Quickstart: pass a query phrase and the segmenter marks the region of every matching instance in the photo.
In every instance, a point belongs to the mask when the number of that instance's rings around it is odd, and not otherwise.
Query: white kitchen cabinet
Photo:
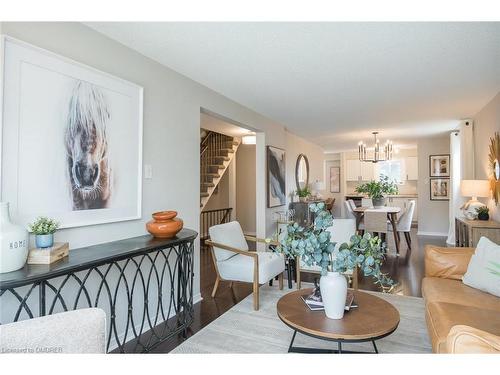
[[[406,157],[405,160],[405,166],[406,180],[418,180],[418,159],[415,155],[410,157]]]
[[[346,160],[346,171],[345,175],[346,177],[346,181],[359,181],[360,179],[361,173],[361,168],[360,163],[362,163],[358,160],[348,160],[350,159]]]
[[[361,180],[366,181],[370,181],[375,179],[374,172],[374,168],[375,164],[374,163],[366,162],[361,162],[361,171],[360,169]]]
[[[353,160],[347,159],[346,162],[346,181],[369,181],[375,179],[374,168],[374,164],[367,162],[362,162],[358,160],[352,159]]]

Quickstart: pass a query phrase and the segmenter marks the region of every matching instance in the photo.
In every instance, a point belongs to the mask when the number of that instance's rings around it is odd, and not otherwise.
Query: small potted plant
[[[53,219],[45,217],[38,217],[33,223],[29,225],[29,231],[35,235],[35,242],[37,248],[47,248],[53,246],[54,240],[54,233],[59,227],[59,223]]]
[[[388,176],[382,175],[379,181],[372,181],[362,184],[356,188],[356,193],[366,194],[372,199],[372,203],[375,208],[384,206],[386,200],[385,195],[394,195],[398,194],[398,187],[394,182],[390,181]]]
[[[486,206],[483,206],[476,208],[477,216],[478,219],[486,221],[489,220],[489,208]]]
[[[306,202],[308,197],[311,195],[311,191],[307,188],[309,187],[304,187],[304,188],[297,190],[296,193],[299,198],[299,201],[302,202]]]

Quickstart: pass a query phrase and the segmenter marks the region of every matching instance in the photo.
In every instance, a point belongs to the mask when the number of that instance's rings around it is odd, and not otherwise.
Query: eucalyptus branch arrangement
[[[38,217],[33,223],[29,224],[28,228],[30,232],[36,235],[42,235],[53,234],[59,227],[59,223],[53,219],[45,217]]]
[[[287,226],[287,233],[281,240],[277,250],[283,253],[288,257],[299,257],[309,266],[321,266],[323,276],[329,271],[342,273],[359,267],[365,276],[370,276],[375,279],[375,283],[381,286],[382,288],[392,286],[393,282],[380,268],[385,258],[386,246],[378,237],[373,237],[367,233],[363,236],[353,235],[348,243],[338,244],[331,242],[331,233],[327,229],[333,224],[333,217],[325,208],[325,204],[322,202],[310,205],[310,210],[315,216],[315,220],[310,226],[304,227],[295,222]]]

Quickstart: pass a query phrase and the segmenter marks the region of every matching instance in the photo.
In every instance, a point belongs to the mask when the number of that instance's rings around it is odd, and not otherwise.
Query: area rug
[[[293,331],[282,322],[277,315],[276,306],[278,299],[283,295],[292,291],[287,289],[280,291],[276,285],[271,287],[266,285],[260,288],[260,311],[253,311],[252,294],[177,347],[170,353],[287,353]],[[431,345],[428,338],[425,321],[424,302],[421,298],[379,293],[373,293],[394,305],[400,313],[400,324],[394,333],[377,341],[377,346],[380,353],[431,353]],[[294,342],[294,346],[330,349],[336,349],[337,344],[303,335],[298,333]],[[369,341],[368,343],[358,343],[342,344],[343,350],[364,351],[370,352],[374,349]]]

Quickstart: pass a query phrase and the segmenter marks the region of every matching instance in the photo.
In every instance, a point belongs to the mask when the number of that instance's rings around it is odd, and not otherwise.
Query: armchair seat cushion
[[[254,262],[254,258],[239,254],[225,260],[217,262],[217,266],[221,277],[226,280],[246,282],[253,282]],[[285,269],[284,255],[270,252],[257,252],[259,267],[259,284],[263,284],[270,280],[284,271]]]
[[[441,302],[430,302],[427,307],[426,314],[426,318],[434,353],[443,353],[447,352],[446,341],[452,327],[458,325],[463,325],[472,327],[496,335],[500,335],[500,315],[498,310],[491,310],[480,307],[466,306],[460,304]]]

